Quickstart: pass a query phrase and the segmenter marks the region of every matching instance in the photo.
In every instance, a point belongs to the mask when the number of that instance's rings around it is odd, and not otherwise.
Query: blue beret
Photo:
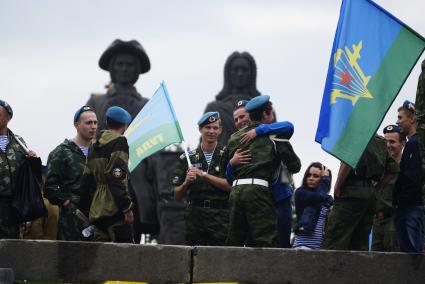
[[[94,111],[90,106],[86,105],[82,107],[81,107],[75,112],[74,117],[74,123],[78,121],[82,113],[87,111],[91,111],[95,112]]]
[[[124,109],[120,107],[116,106],[112,106],[108,108],[106,112],[106,117],[111,120],[122,124],[129,124],[131,121],[131,115]]]
[[[13,112],[11,106],[6,102],[2,100],[0,100],[0,106],[4,107],[8,113],[11,119],[13,116]]]
[[[383,132],[384,134],[389,133],[394,133],[392,132],[400,133],[400,129],[398,125],[390,125],[386,126],[383,130]]]
[[[260,95],[262,96],[257,96],[253,98],[246,104],[245,108],[247,112],[252,112],[259,108],[263,107],[265,104],[269,102],[270,98],[270,96],[266,95]]]
[[[248,101],[249,100],[239,100],[237,103],[237,108],[243,106],[241,107],[245,107],[247,105]]]
[[[402,107],[414,113],[415,111],[415,104],[407,100],[405,100],[402,106],[404,106]]]
[[[204,114],[203,115],[200,119],[199,118],[198,125],[202,127],[203,126],[214,122],[220,119],[219,113],[217,112],[208,112]]]

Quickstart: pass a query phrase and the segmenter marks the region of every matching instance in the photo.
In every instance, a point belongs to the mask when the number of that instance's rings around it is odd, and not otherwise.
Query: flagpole
[[[184,150],[184,151],[188,165],[188,168],[191,168],[192,167],[192,163],[190,161],[189,156],[186,145],[185,141],[183,140],[181,143]]]

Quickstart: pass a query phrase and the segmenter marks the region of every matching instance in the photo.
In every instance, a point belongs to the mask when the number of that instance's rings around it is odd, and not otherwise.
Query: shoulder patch
[[[188,151],[188,153],[189,157],[195,155],[196,154],[196,150],[190,150],[192,151]],[[179,158],[183,160],[184,158],[185,160],[185,153],[184,153],[182,154],[181,154]]]
[[[179,182],[180,178],[177,176],[175,176],[172,181],[173,184],[177,184]]]

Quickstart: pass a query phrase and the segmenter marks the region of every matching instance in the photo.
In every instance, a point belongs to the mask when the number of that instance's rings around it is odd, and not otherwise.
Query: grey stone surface
[[[0,284],[10,284],[14,283],[15,278],[14,277],[14,273],[13,269],[9,268],[0,268]]]
[[[0,240],[0,268],[12,268],[17,280],[60,280],[77,283],[98,282],[106,280],[139,281],[154,283],[189,283],[191,276],[191,268],[193,264],[193,282],[221,282],[258,283],[264,284],[273,283],[357,283],[424,283],[425,275],[425,266],[424,255],[418,255],[398,253],[379,253],[332,251],[306,251],[286,249],[238,248],[220,247],[197,247],[194,252],[193,263],[191,262],[191,248],[183,246],[150,246],[123,244],[101,243],[12,240]]]
[[[214,281],[218,282],[223,281],[228,282],[232,281],[246,283],[260,283],[264,284],[271,283],[358,283],[425,283],[425,255],[412,255],[400,253],[376,253],[360,252],[326,251],[320,250],[308,251],[285,249],[237,248],[198,247],[194,258],[193,281],[198,282]]]
[[[156,283],[175,283],[188,282],[190,275],[190,248],[179,246],[150,246],[126,244],[70,242],[9,240],[0,240],[0,267],[9,267],[14,270],[16,279],[39,280],[62,280],[80,282],[112,280],[133,281],[146,281]]]

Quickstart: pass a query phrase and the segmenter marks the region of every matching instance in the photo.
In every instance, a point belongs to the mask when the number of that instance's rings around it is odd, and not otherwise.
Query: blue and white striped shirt
[[[88,153],[88,147],[79,146],[79,147],[85,156],[87,157]]]
[[[324,230],[325,220],[328,213],[328,209],[326,207],[322,207],[320,213],[319,217],[317,222],[313,233],[312,234],[308,234],[302,233],[296,234],[293,246],[295,248],[302,248],[319,249],[324,235]]]
[[[208,166],[209,166],[212,160],[213,154],[213,152],[204,152],[206,151],[203,152],[207,162]]]
[[[6,148],[9,143],[9,139],[8,135],[0,135],[0,148],[4,153],[6,150]]]

